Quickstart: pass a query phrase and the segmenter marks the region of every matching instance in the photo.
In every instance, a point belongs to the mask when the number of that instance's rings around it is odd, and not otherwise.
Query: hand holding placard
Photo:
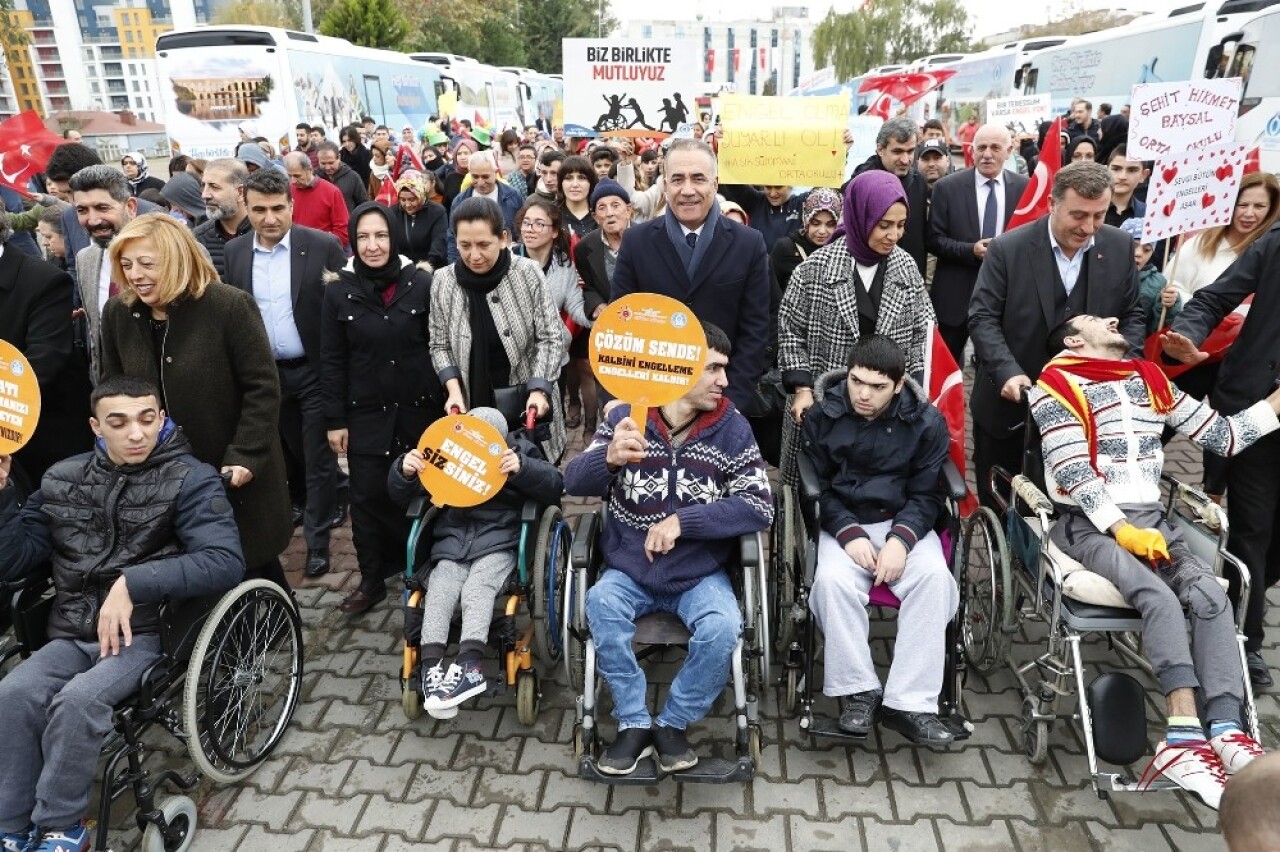
[[[507,480],[507,474],[502,468],[502,457],[507,448],[505,436],[482,419],[470,415],[456,414],[437,420],[425,430],[418,443],[417,451],[421,454],[421,463],[416,459],[404,469],[419,469],[418,476],[435,506],[465,508],[485,503],[499,492]]]

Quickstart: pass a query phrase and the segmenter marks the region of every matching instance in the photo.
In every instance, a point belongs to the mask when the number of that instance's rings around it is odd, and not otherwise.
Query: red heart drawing
[[[1210,193],[1206,192],[1202,195],[1201,202],[1203,208],[1207,208],[1214,202],[1215,196]]]
[[[1171,183],[1176,176],[1178,172],[1177,166],[1175,165],[1164,169],[1162,172],[1163,179],[1166,184]]]
[[[1222,181],[1229,177],[1233,176],[1234,172],[1234,168],[1232,164],[1225,164],[1216,170],[1216,175],[1219,181]]]
[[[1163,210],[1164,215],[1167,217],[1171,215],[1175,207],[1175,201],[1171,199],[1164,207]]]

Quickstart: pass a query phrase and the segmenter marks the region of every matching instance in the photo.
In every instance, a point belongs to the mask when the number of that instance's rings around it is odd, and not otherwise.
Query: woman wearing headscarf
[[[470,157],[479,150],[478,143],[467,137],[459,136],[450,144],[451,164],[444,166],[439,173],[441,180],[441,191],[445,199],[445,210],[451,209],[454,200],[463,190],[463,182],[467,177]]]
[[[890,172],[875,170],[861,173],[845,186],[842,209],[842,225],[826,245],[814,252],[796,267],[783,297],[779,317],[779,363],[788,397],[789,417],[784,417],[782,473],[788,485],[797,481],[795,461],[803,415],[814,402],[813,383],[826,372],[845,368],[849,347],[863,337],[874,333],[888,336],[904,349],[909,374],[922,371],[930,326],[937,320],[918,268],[911,256],[898,246],[909,215],[908,201],[900,180]]]
[[[838,191],[827,188],[815,188],[809,192],[801,210],[801,228],[791,234],[781,238],[772,246],[770,258],[779,294],[785,291],[797,266],[809,256],[828,243],[840,223],[843,201]]]
[[[1066,146],[1063,156],[1063,165],[1069,165],[1073,162],[1098,162],[1098,151],[1099,143],[1089,136],[1078,136]]]
[[[349,470],[353,540],[361,577],[359,586],[339,607],[348,614],[364,613],[386,597],[386,578],[403,569],[403,550],[409,528],[403,512],[391,502],[386,490],[387,472],[392,459],[414,447],[425,428],[443,413],[444,395],[431,363],[428,340],[432,279],[430,270],[403,255],[390,211],[374,201],[357,206],[350,217],[349,234],[353,255],[339,273],[327,273],[322,317],[322,386],[330,447],[337,453],[346,453]]]
[[[148,189],[160,190],[164,187],[165,183],[162,179],[149,175],[148,165],[145,157],[139,151],[129,151],[121,158],[121,166],[130,185],[133,196],[138,197],[144,191]]]
[[[391,210],[391,219],[404,254],[414,261],[426,263],[434,270],[447,264],[446,254],[447,214],[443,206],[431,200],[431,191],[435,184],[435,176],[413,171],[407,173],[395,183],[398,205]]]

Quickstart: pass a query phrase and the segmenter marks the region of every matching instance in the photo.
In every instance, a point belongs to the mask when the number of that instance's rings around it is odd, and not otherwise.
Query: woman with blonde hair
[[[1183,242],[1178,251],[1176,267],[1172,261],[1165,266],[1173,275],[1173,282],[1188,299],[1198,290],[1212,283],[1235,262],[1248,246],[1268,231],[1280,215],[1280,184],[1275,175],[1267,172],[1256,172],[1243,176],[1230,224],[1208,229]]]
[[[228,495],[238,524],[249,574],[285,583],[278,558],[291,538],[290,505],[278,435],[280,384],[263,320],[252,295],[222,282],[210,261],[186,227],[164,213],[140,215],[121,230],[107,251],[114,281],[120,283],[120,293],[109,300],[102,314],[102,378],[123,374],[146,378],[160,389],[162,409],[187,435],[195,457],[219,469],[229,481]]]

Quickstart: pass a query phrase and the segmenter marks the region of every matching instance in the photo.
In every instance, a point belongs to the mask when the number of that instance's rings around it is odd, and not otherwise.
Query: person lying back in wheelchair
[[[688,744],[684,729],[705,717],[726,683],[732,654],[741,631],[740,608],[725,567],[738,536],[766,529],[772,521],[772,501],[765,468],[748,421],[724,394],[731,343],[720,328],[704,322],[709,356],[697,384],[673,404],[649,410],[643,433],[625,405],[617,405],[606,416],[585,451],[567,465],[565,477],[568,494],[605,497],[610,514],[601,541],[605,569],[588,592],[586,610],[589,628],[598,648],[598,664],[613,697],[618,736],[597,763],[605,774],[626,775],[656,749],[661,771],[674,772],[694,767],[699,759]],[[687,658],[673,682],[655,728],[646,704],[646,679],[632,647],[636,619],[654,612],[677,613],[691,634]]]
[[[90,834],[82,819],[89,805],[95,760],[112,725],[114,707],[137,690],[145,670],[160,659],[159,603],[214,594],[233,588],[242,578],[245,568],[237,526],[217,470],[192,456],[189,442],[161,409],[156,388],[144,380],[119,375],[101,382],[92,393],[90,426],[97,437],[96,450],[55,464],[20,508],[18,490],[9,484],[10,458],[0,456],[0,581],[24,578],[51,561],[55,596],[48,625],[48,642],[0,681],[0,851],[76,851],[89,849]]]
[[[1173,386],[1155,364],[1141,359],[1123,360],[1129,348],[1114,319],[1082,315],[1067,319],[1050,335],[1050,349],[1062,352],[1047,365],[1029,396],[1030,408],[1041,434],[1048,492],[1062,510],[1050,538],[1064,553],[1113,583],[1143,619],[1142,644],[1167,703],[1168,733],[1148,768],[1148,777],[1163,775],[1216,809],[1228,778],[1263,752],[1242,728],[1244,676],[1231,604],[1208,565],[1194,555],[1166,520],[1160,504],[1161,432],[1167,424],[1211,452],[1229,456],[1279,427],[1280,390],[1236,415],[1224,416]],[[1197,716],[1196,689],[1200,689],[1207,725]],[[1189,644],[1183,606],[1190,614],[1192,639]]]
[[[461,704],[487,690],[481,662],[486,650],[494,602],[516,565],[522,506],[529,499],[546,506],[559,500],[564,482],[561,472],[544,458],[541,448],[520,429],[509,433],[505,417],[495,408],[480,407],[469,412],[507,436],[508,447],[500,457],[499,468],[509,479],[493,499],[472,508],[445,508],[432,523],[431,566],[425,595],[420,645],[424,708],[434,718],[452,718]],[[426,492],[418,476],[427,465],[423,454],[416,448],[398,458],[389,471],[388,491],[392,500],[404,506]],[[444,664],[453,612],[460,606],[462,618],[458,655],[446,669]]]
[[[824,695],[840,698],[839,726],[846,733],[866,736],[878,722],[920,745],[945,746],[955,739],[936,714],[945,668],[945,632],[958,607],[959,593],[934,527],[944,504],[938,480],[948,455],[949,435],[943,416],[905,374],[905,354],[892,339],[876,334],[858,341],[849,352],[847,380],[828,387],[821,401],[807,412],[803,425],[802,450],[813,463],[818,480],[821,529],[810,607],[825,638]],[[893,662],[883,691],[868,643],[868,603],[871,587],[886,582],[901,602]]]

